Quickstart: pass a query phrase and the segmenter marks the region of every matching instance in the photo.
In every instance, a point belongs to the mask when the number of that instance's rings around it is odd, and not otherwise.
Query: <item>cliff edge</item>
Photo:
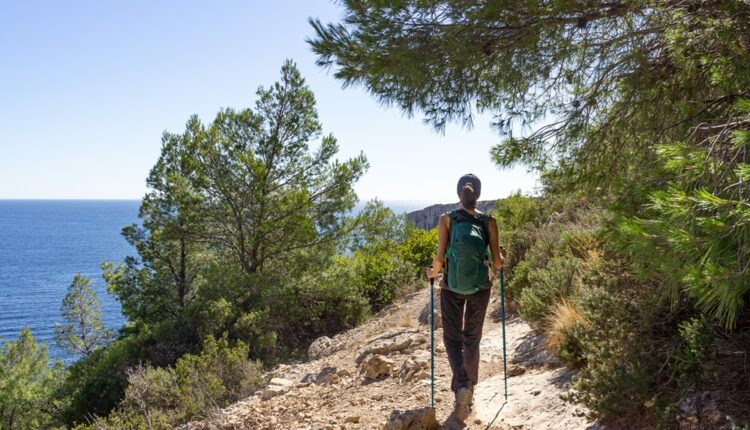
[[[458,203],[451,204],[437,204],[429,206],[423,209],[407,213],[408,219],[414,222],[418,228],[429,230],[437,226],[440,215],[453,210],[458,209],[459,205]],[[487,213],[495,207],[496,200],[486,200],[477,202],[477,209],[482,212]]]

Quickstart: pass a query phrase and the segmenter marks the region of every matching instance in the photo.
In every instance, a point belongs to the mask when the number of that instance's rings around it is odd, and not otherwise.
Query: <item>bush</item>
[[[241,341],[231,348],[226,336],[217,341],[211,337],[204,339],[202,351],[199,355],[187,354],[179,359],[175,367],[175,373],[179,390],[181,416],[186,419],[205,414],[212,409],[226,406],[232,402],[249,395],[260,385],[259,365],[248,361],[248,347]]]
[[[412,283],[415,279],[413,266],[406,264],[390,252],[384,251],[373,253],[359,251],[355,253],[353,262],[357,275],[362,294],[368,301],[372,310],[376,312],[393,302],[397,297],[397,291],[402,285]]]
[[[98,349],[88,356],[74,363],[69,369],[62,387],[57,396],[69,402],[63,413],[64,420],[70,426],[88,422],[92,416],[106,416],[117,404],[123,398],[127,382],[126,369],[137,364],[139,359],[139,340],[135,335],[124,339],[113,341],[105,347]]]
[[[63,413],[65,422],[70,426],[90,421],[91,416],[105,416],[123,399],[128,382],[127,370],[142,363],[148,363],[154,366],[166,366],[174,364],[180,356],[194,348],[197,343],[192,327],[193,323],[187,321],[187,315],[183,319],[175,320],[168,319],[152,326],[141,324],[131,329],[128,335],[114,341],[71,365],[61,388],[57,394],[58,398],[65,399],[67,405]]]
[[[239,341],[234,347],[230,346],[226,337],[216,340],[209,336],[204,342],[202,351],[199,355],[187,354],[179,359],[175,367],[156,368],[140,364],[128,370],[128,386],[125,392],[125,397],[116,410],[107,417],[98,420],[87,429],[111,429],[130,428],[167,429],[191,420],[208,416],[213,411],[252,394],[260,385],[260,364],[247,360],[248,347]]]
[[[519,192],[497,201],[493,213],[497,220],[500,231],[508,232],[520,229],[527,226],[529,224],[534,225],[538,223],[541,215],[541,206],[539,198],[521,195],[520,190]]]
[[[438,233],[437,228],[426,230],[419,229],[411,225],[409,225],[406,231],[406,237],[404,242],[398,246],[398,253],[399,259],[412,267],[416,278],[423,278],[425,275],[425,270],[432,262],[437,248],[438,240]]]
[[[706,364],[711,361],[713,355],[710,347],[714,339],[714,331],[706,317],[694,317],[688,320],[681,322],[678,326],[680,341],[680,345],[673,354],[671,366],[673,374],[677,379],[679,387],[683,391],[693,387],[704,379],[703,369]]]
[[[580,313],[575,305],[566,299],[563,299],[552,307],[550,315],[547,319],[546,324],[547,328],[545,333],[547,338],[547,344],[561,361],[571,366],[578,367],[583,364],[582,347],[575,333],[591,323]]]
[[[651,337],[640,329],[649,326],[649,322],[640,320],[638,310],[634,304],[627,300],[602,288],[594,287],[586,292],[581,299],[580,308],[582,316],[589,323],[575,325],[571,334],[580,345],[581,358],[586,364],[573,379],[573,399],[584,404],[597,414],[614,416],[641,410],[648,399],[652,382],[658,366],[656,358],[652,353]]]
[[[154,368],[140,364],[134,368],[128,369],[128,386],[125,392],[125,396],[121,404],[121,409],[128,413],[119,415],[126,417],[131,415],[140,417],[149,428],[156,428],[165,427],[176,419],[175,412],[179,408],[180,400],[177,379],[173,368]]]
[[[574,279],[577,270],[581,264],[581,260],[573,257],[561,256],[550,259],[546,267],[542,268],[532,269],[526,274],[529,283],[534,288],[526,288],[521,291],[519,300],[522,317],[534,327],[541,328],[550,312],[551,307],[556,303],[570,296],[574,286]]]

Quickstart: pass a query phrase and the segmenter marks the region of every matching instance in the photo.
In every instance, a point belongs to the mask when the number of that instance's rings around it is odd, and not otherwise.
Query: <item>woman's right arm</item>
[[[438,245],[436,257],[434,259],[430,270],[428,268],[427,274],[428,278],[434,278],[440,271],[444,265],[448,244],[450,223],[449,216],[446,214],[441,214],[438,225]]]

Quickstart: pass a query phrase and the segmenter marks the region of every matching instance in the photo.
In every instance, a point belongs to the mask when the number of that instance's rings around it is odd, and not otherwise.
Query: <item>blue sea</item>
[[[5,340],[15,339],[22,328],[28,325],[37,341],[47,342],[50,355],[69,362],[75,359],[54,343],[55,322],[62,322],[60,304],[76,272],[93,279],[93,287],[101,302],[104,325],[116,331],[124,322],[119,302],[107,293],[100,267],[103,261],[121,262],[126,255],[134,255],[135,251],[120,234],[122,227],[138,221],[137,215],[140,202],[136,200],[0,200],[0,339]],[[385,205],[398,213],[420,209],[428,205],[419,202],[399,201],[385,201]],[[354,212],[362,208],[365,202],[360,202]]]
[[[54,343],[55,322],[62,322],[60,306],[67,289],[76,273],[89,277],[102,305],[102,314],[105,325],[117,331],[124,322],[119,302],[107,293],[100,266],[103,261],[121,262],[126,255],[133,255],[135,251],[120,234],[122,227],[138,221],[139,200],[0,200],[0,338],[7,340],[15,339],[22,328],[27,325],[36,339],[48,343],[50,355],[68,361],[74,359]]]

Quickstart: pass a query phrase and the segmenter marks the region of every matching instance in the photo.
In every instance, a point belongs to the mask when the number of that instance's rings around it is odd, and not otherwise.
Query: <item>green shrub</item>
[[[175,367],[175,373],[179,390],[181,416],[187,419],[202,415],[213,408],[224,407],[234,401],[247,396],[253,392],[261,383],[258,365],[247,360],[248,347],[239,341],[236,346],[231,347],[226,337],[217,340],[208,336],[204,341],[202,350],[199,355],[187,354],[179,359]]]
[[[672,356],[671,369],[677,380],[680,388],[684,390],[694,387],[698,383],[702,381],[704,377],[703,373],[704,367],[711,359],[713,354],[710,347],[714,339],[714,331],[706,317],[694,317],[680,323],[678,327],[680,340],[680,345]]]
[[[551,258],[545,268],[532,269],[528,273],[527,277],[529,284],[533,287],[522,289],[519,300],[522,317],[533,326],[541,327],[549,314],[553,304],[571,295],[574,285],[574,280],[577,270],[581,264],[581,260],[573,257],[562,256]]]
[[[128,386],[125,392],[125,396],[120,406],[122,410],[130,412],[143,418],[150,428],[161,422],[165,424],[171,419],[167,411],[177,411],[180,404],[179,387],[176,375],[172,368],[154,368],[140,364],[128,371]]]
[[[139,359],[140,339],[135,335],[127,338],[113,341],[105,347],[98,349],[88,356],[74,363],[69,369],[62,387],[58,394],[59,398],[67,400],[68,406],[63,412],[64,419],[69,426],[85,423],[93,416],[106,416],[117,404],[123,398],[127,382],[126,369],[136,365]]]
[[[231,327],[231,335],[249,346],[249,355],[254,358],[263,360],[265,363],[270,364],[284,355],[277,350],[285,345],[278,345],[278,333],[274,328],[271,321],[271,311],[270,306],[266,306],[260,309],[256,309],[252,311],[239,313]],[[299,304],[293,304],[288,309],[290,316],[299,310]],[[290,321],[285,321],[276,325],[284,328]]]
[[[586,364],[573,379],[573,399],[584,404],[597,414],[614,416],[641,410],[648,399],[652,382],[656,373],[658,362],[652,352],[652,339],[642,330],[648,327],[648,321],[640,320],[638,310],[633,303],[605,289],[595,287],[586,291],[580,302],[581,313],[588,323],[576,325],[572,331],[572,336],[576,338],[580,345],[582,358]]]
[[[198,341],[194,333],[193,324],[185,314],[180,320],[166,319],[160,323],[152,326],[141,324],[131,329],[128,335],[114,341],[102,348],[97,349],[90,355],[72,364],[68,370],[65,380],[57,394],[58,398],[65,399],[67,405],[63,413],[65,422],[70,426],[87,422],[93,416],[105,416],[123,399],[127,385],[127,370],[142,363],[147,363],[154,366],[172,366],[182,354],[197,348]]]
[[[571,366],[578,367],[584,363],[582,348],[579,340],[575,334],[581,327],[590,324],[588,320],[580,313],[577,306],[566,299],[563,299],[554,305],[549,315],[546,320],[546,328],[545,332],[547,339],[547,344],[561,361]]]
[[[400,260],[411,266],[416,277],[423,278],[425,275],[425,270],[432,262],[437,248],[438,240],[438,235],[437,228],[426,230],[419,229],[411,225],[406,230],[406,237],[403,243],[398,246],[398,255]]]
[[[178,360],[175,367],[156,368],[139,364],[127,371],[128,383],[124,399],[113,413],[106,417],[99,419],[91,426],[82,428],[91,429],[119,429],[123,428],[144,429],[168,429],[191,420],[205,417],[217,408],[224,407],[233,402],[248,396],[260,386],[260,364],[247,360],[248,347],[240,342],[231,347],[226,337],[216,340],[209,336],[203,343],[203,348],[200,354],[187,354]]]
[[[358,280],[362,295],[368,300],[371,308],[375,313],[393,302],[397,297],[397,291],[404,284],[413,282],[415,278],[413,267],[405,263],[390,252],[384,251],[373,253],[359,251],[354,254],[354,267],[357,272]]]
[[[533,197],[521,195],[520,191],[497,201],[493,214],[497,218],[499,230],[508,232],[520,229],[530,224],[534,225],[540,221],[541,208],[540,199]]]

